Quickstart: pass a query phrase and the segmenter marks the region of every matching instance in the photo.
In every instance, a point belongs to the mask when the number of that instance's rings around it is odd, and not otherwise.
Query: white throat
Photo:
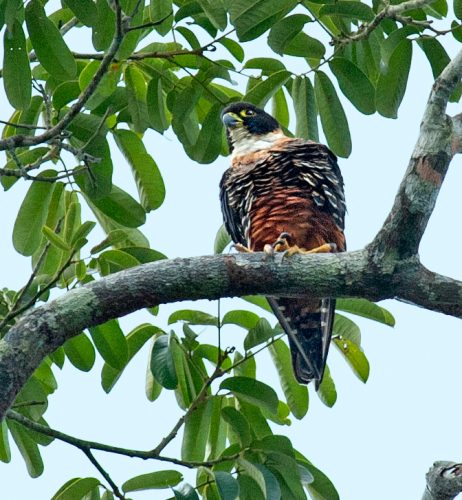
[[[270,132],[266,134],[258,135],[251,134],[244,128],[242,127],[235,129],[231,132],[231,136],[233,147],[231,158],[242,155],[270,148],[274,143],[283,138],[286,137],[280,130],[274,132]]]

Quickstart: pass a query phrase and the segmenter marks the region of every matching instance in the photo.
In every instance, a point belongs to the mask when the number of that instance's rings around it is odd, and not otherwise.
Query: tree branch
[[[462,464],[453,462],[443,461],[436,461],[426,474],[426,488],[422,497],[422,500],[453,500],[458,494],[462,492]]]
[[[12,150],[19,147],[31,146],[44,143],[60,135],[65,129],[80,112],[88,100],[95,92],[100,82],[106,73],[116,54],[123,40],[126,29],[122,15],[122,11],[118,0],[114,0],[116,15],[116,24],[115,35],[107,52],[103,57],[100,65],[89,85],[83,90],[78,99],[58,123],[41,134],[34,136],[16,135],[0,140],[0,151],[7,150]]]
[[[238,453],[222,457],[218,459],[200,462],[192,461],[186,461],[170,457],[159,455],[156,450],[150,450],[148,451],[129,449],[105,444],[97,442],[80,439],[31,420],[22,414],[9,409],[6,416],[22,425],[39,433],[59,440],[75,447],[86,453],[87,451],[96,450],[134,458],[138,458],[143,460],[154,459],[159,461],[171,463],[188,468],[207,467],[212,467],[222,462],[235,460],[241,455],[243,450]]]

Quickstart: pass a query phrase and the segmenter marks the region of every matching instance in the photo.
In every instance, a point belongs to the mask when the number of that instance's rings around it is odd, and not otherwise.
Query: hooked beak
[[[242,124],[242,119],[237,116],[236,114],[232,113],[226,113],[222,116],[222,120],[225,126],[229,128],[234,128],[240,124]]]

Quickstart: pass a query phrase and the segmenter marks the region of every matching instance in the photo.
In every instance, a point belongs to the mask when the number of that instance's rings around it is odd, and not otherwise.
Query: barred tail
[[[315,386],[317,391],[323,376],[331,338],[335,307],[335,299],[326,298],[321,300],[315,299],[311,300],[287,298],[267,298],[282,327],[288,336],[292,357],[293,368],[295,376],[300,383],[308,384],[311,380],[315,380]]]

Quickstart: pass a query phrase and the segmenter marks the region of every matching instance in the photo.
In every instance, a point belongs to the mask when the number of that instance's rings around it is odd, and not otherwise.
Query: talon
[[[239,243],[233,244],[231,248],[234,248],[237,252],[242,253],[253,253],[253,251],[247,247]]]
[[[271,245],[273,247],[274,251],[279,252],[286,251],[291,247],[292,237],[290,233],[284,232],[282,232],[279,236],[277,240]]]
[[[330,253],[334,252],[334,254],[337,250],[337,245],[334,243],[327,243],[315,248],[301,253]]]
[[[267,244],[265,244],[263,250],[264,253],[269,257],[274,257],[275,251],[276,251],[273,245]]]

